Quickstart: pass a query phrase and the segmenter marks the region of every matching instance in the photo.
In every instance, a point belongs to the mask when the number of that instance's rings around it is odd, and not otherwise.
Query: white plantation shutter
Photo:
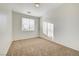
[[[34,27],[35,23],[34,20],[30,19],[29,22],[30,28],[29,26],[30,30],[29,28],[30,31],[34,31],[35,27],[35,25]]]
[[[48,23],[48,36],[51,37],[51,23]]]
[[[43,33],[47,35],[47,22],[43,22]]]
[[[49,23],[48,24],[48,35],[50,38],[54,38],[53,37],[54,32],[53,34],[54,30],[53,24]]]
[[[52,40],[54,37],[54,24],[51,24],[51,34],[52,38],[51,36]]]
[[[33,19],[23,18],[22,19],[22,31],[34,31],[35,25],[35,21]]]
[[[43,22],[43,33],[49,37],[53,39],[54,35],[54,24],[46,22]]]

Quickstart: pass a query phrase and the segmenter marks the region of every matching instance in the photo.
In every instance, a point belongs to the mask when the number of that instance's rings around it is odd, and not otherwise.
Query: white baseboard
[[[45,35],[44,34],[40,34],[40,37],[48,40],[53,41],[54,39],[55,38],[52,39]]]
[[[5,49],[1,50],[0,51],[0,56],[6,56],[7,53],[12,43],[12,41],[10,41],[7,45]]]
[[[28,38],[23,38],[23,39],[29,39],[30,38],[40,37],[40,38],[43,38],[47,40],[52,41],[64,46],[71,48],[72,47],[67,46],[63,44],[61,42],[57,42],[55,39],[52,40],[51,38],[49,38],[49,37],[43,34],[40,35],[30,36]],[[2,53],[0,53],[0,56],[6,56],[7,53],[8,52],[9,48],[12,43],[12,42],[9,42],[9,44],[8,44],[7,48],[5,50],[4,49]],[[22,39],[18,39],[18,40],[22,40]],[[76,49],[72,48],[73,49],[76,50]],[[16,41],[16,40],[15,41]],[[78,51],[78,50],[77,50]]]
[[[39,37],[39,35],[34,35],[32,36],[23,37],[19,38],[15,38],[13,41],[20,40],[27,39],[36,38],[34,37]]]
[[[48,40],[52,42],[54,42],[60,45],[70,48],[74,50],[79,51],[79,49],[76,49],[70,46],[68,46],[60,42],[55,40],[55,37],[53,40],[47,36],[43,34],[41,34],[40,37],[44,39]]]

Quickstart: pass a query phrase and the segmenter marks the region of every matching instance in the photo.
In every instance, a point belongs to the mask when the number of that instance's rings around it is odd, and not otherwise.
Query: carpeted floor
[[[15,41],[13,42],[7,54],[7,56],[79,56],[79,52],[70,48],[65,47],[54,42],[51,42],[47,40],[39,38],[35,38],[31,39],[21,40]]]

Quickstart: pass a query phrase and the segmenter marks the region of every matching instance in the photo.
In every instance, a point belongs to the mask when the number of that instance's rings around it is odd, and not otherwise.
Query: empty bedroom
[[[0,3],[0,56],[79,56],[79,3]]]

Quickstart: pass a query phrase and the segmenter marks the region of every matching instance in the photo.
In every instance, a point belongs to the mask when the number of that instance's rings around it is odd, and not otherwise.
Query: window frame
[[[22,20],[21,24],[22,23],[21,25],[23,26],[21,28],[23,32],[31,32],[35,31],[35,25],[35,20],[31,18],[22,17],[21,22]],[[26,28],[25,30],[23,29],[24,25],[23,24],[23,18],[28,19],[28,31]],[[33,30],[30,30],[31,27],[30,23],[31,25],[30,20],[33,20],[34,22],[33,28],[34,28]]]
[[[54,24],[53,24],[49,22],[44,21],[43,24],[43,34],[47,36],[48,36],[48,37],[53,39],[54,36]],[[44,23],[47,23],[47,25],[46,29],[44,27]],[[44,33],[44,29],[48,31],[46,32],[48,33]],[[52,34],[50,35],[49,35],[51,30]],[[51,29],[49,31],[48,27],[49,28]],[[53,28],[53,29],[51,28],[52,26]],[[46,26],[46,25],[45,24],[45,26]],[[49,25],[50,25],[51,26],[49,26]]]

